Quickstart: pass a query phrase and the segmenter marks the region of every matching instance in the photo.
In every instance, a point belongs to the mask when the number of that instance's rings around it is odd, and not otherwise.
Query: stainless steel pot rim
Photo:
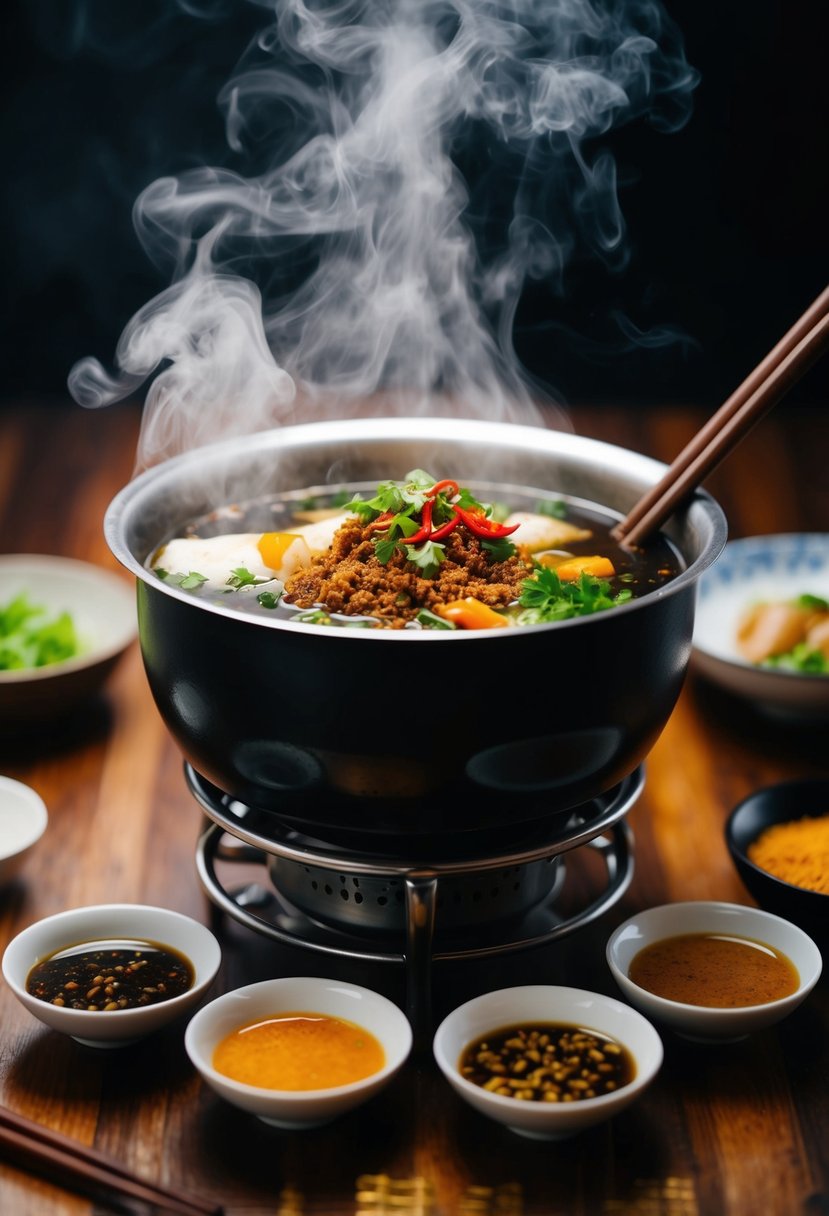
[[[234,457],[273,450],[282,454],[329,444],[394,441],[423,442],[425,426],[431,439],[487,444],[517,453],[531,451],[563,456],[596,455],[608,469],[636,479],[646,488],[659,480],[668,466],[652,458],[606,442],[547,428],[515,423],[427,417],[353,419],[304,423],[240,436],[189,451],[140,473],[113,498],[104,517],[104,536],[115,557],[139,579],[162,594],[202,611],[233,619],[238,625],[336,638],[338,644],[472,644],[484,638],[507,645],[524,635],[571,628],[602,627],[612,618],[644,609],[655,601],[681,592],[714,562],[727,542],[727,524],[720,505],[705,490],[696,491],[685,510],[696,512],[711,531],[702,553],[666,586],[605,613],[558,622],[516,628],[469,631],[352,630],[242,614],[229,607],[196,598],[181,589],[163,584],[134,555],[124,540],[132,517],[141,510],[141,499],[151,486],[159,494],[167,487],[174,491],[183,474],[215,461],[232,462]]]

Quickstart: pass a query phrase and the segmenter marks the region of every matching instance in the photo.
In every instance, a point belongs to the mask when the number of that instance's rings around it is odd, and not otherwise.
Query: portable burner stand
[[[272,814],[255,811],[215,788],[186,763],[185,780],[210,821],[196,844],[196,866],[205,893],[218,909],[258,933],[284,944],[357,960],[405,965],[406,1010],[418,1045],[430,1037],[432,965],[436,961],[490,957],[547,944],[572,933],[598,918],[622,896],[633,876],[633,837],[624,819],[645,786],[642,765],[604,795],[540,822],[515,825],[520,847],[510,852],[477,854],[472,833],[469,855],[440,861],[373,853],[356,838],[354,844],[329,844],[302,834]],[[481,944],[482,931],[476,931],[474,945],[461,925],[447,935],[436,933],[436,915],[443,888],[453,890],[455,903],[473,887],[472,898],[479,901],[481,880],[504,875],[536,875],[539,865],[553,865],[546,894],[531,907],[509,910],[507,916],[486,926],[486,944]],[[601,856],[606,870],[606,886],[592,903],[567,917],[559,914],[554,906],[565,880],[564,855],[585,845]],[[272,881],[266,886],[254,881],[228,891],[216,874],[217,860],[265,866]],[[368,919],[369,930],[361,930],[360,918],[377,917],[379,908],[394,913],[395,894],[402,932],[381,931]],[[290,876],[292,900],[285,897],[273,875]],[[295,874],[306,884],[296,887]]]

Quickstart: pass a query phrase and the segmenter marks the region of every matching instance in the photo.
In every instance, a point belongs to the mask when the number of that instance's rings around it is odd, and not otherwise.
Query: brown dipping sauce
[[[179,996],[191,987],[194,979],[193,966],[187,958],[169,946],[151,941],[127,939],[107,939],[65,947],[37,963],[27,975],[26,989],[34,997],[57,1006],[89,1011],[116,1012],[123,1009],[134,1009],[156,1004]]]
[[[720,1008],[735,1008],[765,1004],[789,995],[797,990],[801,979],[794,964],[783,954],[765,943],[751,939],[701,933],[669,937],[645,947],[634,956],[629,969],[629,978],[640,987],[662,998],[691,1005]]]

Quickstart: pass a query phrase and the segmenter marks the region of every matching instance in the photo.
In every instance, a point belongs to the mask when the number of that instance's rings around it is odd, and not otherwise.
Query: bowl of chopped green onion
[[[693,641],[692,671],[767,715],[801,719],[829,718],[829,534],[801,533],[749,537],[730,541],[715,564],[701,577]]]
[[[62,717],[96,693],[137,634],[134,594],[126,579],[99,566],[75,559],[49,555],[0,555],[0,725],[8,730]]]

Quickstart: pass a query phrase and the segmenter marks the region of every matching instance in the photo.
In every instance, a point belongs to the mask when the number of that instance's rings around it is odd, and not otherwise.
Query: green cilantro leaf
[[[559,519],[565,519],[567,512],[567,508],[565,503],[560,500],[543,500],[536,503],[535,513],[552,518]]]
[[[274,609],[278,606],[281,596],[281,591],[279,594],[269,591],[265,591],[257,594],[257,601],[263,608],[270,609]]]
[[[155,568],[154,573],[163,581],[169,582],[172,585],[177,586],[184,590],[193,590],[198,589],[201,585],[207,581],[207,577],[195,571],[191,571],[186,574],[181,572],[171,573],[161,568]]]
[[[226,585],[237,591],[245,587],[261,585],[273,581],[273,578],[257,578],[246,567],[239,567],[232,570],[230,575],[226,581]]]
[[[179,586],[184,590],[194,590],[199,588],[204,583],[208,581],[207,577],[198,572],[190,571],[187,575],[182,577]]]
[[[407,472],[405,479],[405,485],[413,489],[427,490],[436,484],[437,479],[432,473],[419,468]]]
[[[369,522],[384,512],[389,512],[394,515],[403,514],[407,516],[419,514],[427,498],[427,492],[435,483],[435,478],[425,470],[415,469],[408,473],[404,481],[389,480],[379,483],[374,497],[366,501],[356,496],[345,504],[346,509],[353,511],[365,522]]]
[[[428,540],[419,545],[405,545],[407,559],[420,569],[423,577],[430,578],[436,574],[440,564],[445,559],[445,545]]]
[[[482,547],[489,555],[491,561],[496,562],[505,561],[516,553],[516,546],[506,537],[486,539],[481,540]]]
[[[459,507],[465,510],[476,510],[484,509],[486,515],[489,510],[488,506],[482,503],[474,497],[469,489],[464,487],[459,487],[459,493],[457,503]]]
[[[796,606],[815,612],[825,612],[829,611],[829,602],[824,598],[808,593],[804,593],[796,598],[795,602]]]
[[[343,504],[344,508],[349,512],[359,517],[363,523],[369,523],[381,513],[368,502],[360,498],[356,497]]]
[[[385,566],[390,560],[400,545],[397,540],[385,538],[381,538],[375,541],[375,554],[378,561]]]
[[[534,574],[523,582],[519,602],[524,611],[518,615],[518,623],[522,625],[552,622],[590,614],[608,609],[632,599],[632,591],[625,589],[613,596],[609,582],[583,572],[577,581],[563,583],[554,569],[538,565]]]
[[[389,522],[389,526],[386,535],[389,538],[395,537],[399,533],[406,537],[413,535],[418,530],[420,526],[418,522],[405,513],[398,513]]]

